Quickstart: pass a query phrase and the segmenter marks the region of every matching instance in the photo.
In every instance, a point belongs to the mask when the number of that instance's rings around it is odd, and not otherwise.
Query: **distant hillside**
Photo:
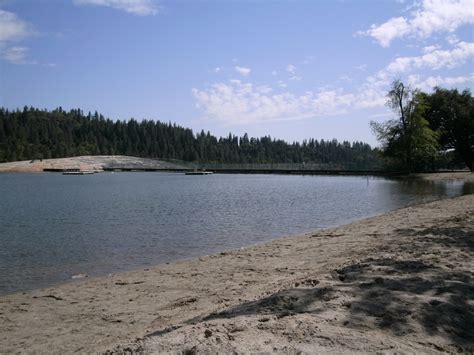
[[[334,169],[370,170],[380,166],[377,152],[366,143],[329,141],[311,139],[301,142],[289,143],[269,137],[249,138],[246,133],[242,138],[231,134],[224,138],[218,138],[203,131],[195,135],[192,130],[169,123],[146,120],[138,122],[133,119],[126,121],[115,121],[105,118],[96,112],[85,114],[79,109],[66,112],[60,108],[50,111],[26,107],[22,110],[10,111],[4,108],[0,109],[0,162],[92,155],[121,155],[167,159],[177,159],[191,162],[208,163],[242,164],[295,163],[318,164],[322,167]]]

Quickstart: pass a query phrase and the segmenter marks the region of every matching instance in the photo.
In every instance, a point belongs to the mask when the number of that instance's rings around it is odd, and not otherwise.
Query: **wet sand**
[[[401,209],[390,213],[308,235],[282,238],[269,243],[142,270],[92,279],[79,279],[65,285],[0,297],[0,352],[5,353],[137,352],[154,353],[205,352],[277,352],[281,353],[316,352],[350,353],[383,352],[436,353],[441,352],[474,351],[474,194]]]

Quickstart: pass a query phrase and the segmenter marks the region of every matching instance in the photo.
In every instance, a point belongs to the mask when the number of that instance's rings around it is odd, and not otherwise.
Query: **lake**
[[[183,174],[150,172],[146,173],[105,173],[82,176],[66,176],[59,174],[0,174],[0,295],[71,281],[73,275],[82,273],[94,276],[142,268],[152,265],[210,254],[268,241],[282,236],[300,234],[339,225],[413,204],[474,192],[474,186],[460,182],[434,182],[351,176],[230,175],[187,176]]]

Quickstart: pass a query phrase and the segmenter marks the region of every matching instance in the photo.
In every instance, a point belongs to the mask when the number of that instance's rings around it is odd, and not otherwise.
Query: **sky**
[[[198,132],[203,129],[219,136],[248,134],[253,137],[268,135],[291,142],[310,138],[362,141],[377,145],[368,122],[389,120],[395,116],[386,106],[386,94],[393,80],[400,79],[412,88],[430,92],[434,86],[472,90],[474,83],[474,0],[396,0],[392,1],[346,0],[283,1],[271,0],[174,0],[0,0],[0,106],[13,109],[29,106],[50,109],[60,106],[64,109],[81,108],[85,113],[97,111],[112,119],[150,119],[173,122]]]

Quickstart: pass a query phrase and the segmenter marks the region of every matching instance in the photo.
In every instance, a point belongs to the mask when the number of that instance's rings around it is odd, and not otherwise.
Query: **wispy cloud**
[[[367,67],[367,65],[365,64],[360,64],[362,65],[355,66],[354,69],[361,71],[366,71]]]
[[[373,37],[382,47],[389,47],[391,43],[394,39],[408,36],[412,36],[420,38],[425,38],[436,32],[452,32],[461,26],[470,24],[474,24],[474,0],[422,0],[420,3],[416,2],[413,9],[408,17],[395,17],[390,19],[384,23],[379,25],[373,24],[367,31],[359,31],[358,34]]]
[[[13,45],[23,40],[36,34],[31,25],[28,23],[22,20],[15,14],[11,12],[3,10],[0,10],[0,58],[14,64],[36,64],[36,62],[28,59],[28,47]]]
[[[0,44],[9,42],[18,41],[23,39],[34,34],[34,32],[30,24],[20,19],[17,15],[13,13],[8,11],[0,10]]]
[[[309,64],[315,59],[314,56],[306,56],[300,63],[300,64],[305,65]]]
[[[294,75],[288,78],[290,79],[288,80],[293,81],[298,81],[302,80],[302,77],[300,76]]]
[[[352,82],[353,80],[353,78],[351,76],[347,75],[341,75],[338,79],[343,82]]]
[[[431,76],[424,78],[418,75],[411,75],[407,77],[408,83],[411,87],[415,87],[423,91],[429,91],[438,86],[446,87],[455,87],[469,83],[474,83],[474,73],[469,75],[451,77]]]
[[[0,55],[1,55],[2,59],[9,61],[10,63],[17,64],[38,64],[34,61],[28,60],[28,53],[29,49],[26,47],[21,47],[15,46],[13,47],[9,47],[2,51]]]
[[[335,115],[347,113],[349,109],[358,109],[384,105],[385,101],[385,94],[380,95],[380,91],[363,89],[355,93],[347,93],[342,89],[326,89],[318,91],[308,91],[303,94],[296,94],[289,91],[277,91],[265,85],[256,85],[238,80],[233,80],[226,83],[218,83],[214,84],[206,90],[192,89],[193,94],[197,101],[196,106],[203,111],[206,118],[230,125],[282,121],[288,121]],[[279,83],[280,89],[286,87],[283,83]]]
[[[236,72],[243,76],[247,76],[251,73],[251,69],[250,68],[235,66],[234,68]]]
[[[152,0],[74,0],[75,5],[90,5],[110,7],[111,8],[124,11],[128,13],[140,16],[144,16],[155,15],[160,11],[160,8],[156,2]]]
[[[474,75],[455,76],[426,74],[426,71],[433,71],[441,69],[450,69],[464,64],[474,56],[474,44],[458,41],[449,49],[443,49],[436,45],[423,48],[419,56],[401,57],[395,59],[382,69],[369,76],[353,90],[348,90],[341,87],[320,87],[319,89],[307,91],[301,94],[289,89],[284,81],[277,81],[273,87],[234,80],[216,83],[205,89],[192,89],[197,106],[204,114],[207,119],[230,125],[307,119],[312,118],[327,117],[364,109],[384,107],[387,99],[386,94],[391,82],[402,75],[410,86],[429,91],[436,86],[446,86],[451,87],[473,82]],[[289,66],[285,69],[290,74],[296,71],[295,67]],[[300,80],[296,75],[292,75],[288,80]],[[351,79],[343,76],[339,79],[343,81]],[[420,69],[424,72],[424,76],[419,74]]]
[[[474,55],[474,43],[460,42],[455,43],[454,48],[448,49],[442,49],[438,46],[430,46],[423,48],[423,52],[419,56],[401,57],[396,58],[392,61],[384,68],[372,75],[367,77],[365,86],[370,87],[376,90],[385,90],[395,78],[399,78],[403,76],[411,78],[410,85],[426,91],[430,90],[437,85],[451,85],[453,79],[440,80],[443,78],[450,78],[442,71],[442,75],[430,76],[426,72],[450,69],[466,64]],[[420,78],[428,76],[432,78],[437,78],[437,83],[433,79],[427,80],[423,80]],[[469,81],[458,81],[459,85]],[[419,74],[425,72],[424,76]],[[413,78],[417,78],[416,82]]]
[[[295,74],[296,68],[294,65],[290,64],[286,67],[286,71],[291,74]]]
[[[263,123],[328,117],[361,110],[378,108],[381,112],[387,101],[386,94],[392,81],[397,78],[401,78],[411,86],[429,92],[436,86],[454,87],[468,84],[474,82],[474,74],[464,75],[449,75],[449,70],[466,65],[474,56],[474,43],[459,40],[453,33],[449,33],[448,40],[421,48],[418,55],[404,55],[394,58],[379,70],[356,83],[357,78],[369,67],[365,64],[353,67],[360,73],[351,76],[343,75],[333,82],[333,86],[325,86],[302,92],[300,84],[294,85],[294,81],[301,80],[302,64],[298,62],[299,67],[289,64],[281,69],[280,73],[286,73],[285,80],[279,80],[270,85],[259,85],[246,78],[242,80],[221,81],[201,89],[194,88],[192,92],[198,108],[207,119],[228,125]],[[406,36],[427,37],[437,31],[453,31],[463,24],[474,23],[474,12],[469,5],[474,5],[474,0],[422,0],[410,8],[410,16],[393,18],[379,26],[374,25],[363,34],[374,37],[382,46],[389,46],[394,39]],[[250,69],[234,67],[243,76],[248,76]],[[377,113],[379,118],[385,117],[388,113]],[[346,85],[348,81],[357,85]],[[272,75],[278,74],[273,70]]]
[[[403,73],[416,69],[420,69],[425,68],[437,70],[437,69],[446,68],[450,69],[466,63],[471,58],[474,56],[474,43],[462,42],[458,42],[453,49],[444,50],[439,48],[438,46],[428,46],[423,49],[424,54],[419,56],[403,57],[398,57],[387,66],[387,71],[394,74]]]

